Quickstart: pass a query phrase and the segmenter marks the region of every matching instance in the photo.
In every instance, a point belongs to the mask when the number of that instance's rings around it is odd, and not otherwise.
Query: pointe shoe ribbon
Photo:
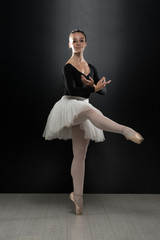
[[[129,140],[137,144],[141,144],[144,140],[144,139],[137,131],[134,135],[126,139]]]
[[[70,199],[74,202],[75,206],[76,214],[78,215],[82,215],[83,209],[83,208],[79,206],[76,202],[74,198],[74,194],[72,191],[70,194]]]

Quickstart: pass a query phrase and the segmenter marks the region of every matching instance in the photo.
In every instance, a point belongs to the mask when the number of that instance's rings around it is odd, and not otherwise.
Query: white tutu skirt
[[[43,137],[47,140],[57,139],[61,139],[65,140],[72,139],[72,128],[74,120],[81,112],[85,111],[89,107],[95,110],[101,114],[103,114],[101,112],[90,104],[88,99],[80,97],[76,97],[65,95],[58,101],[55,104],[51,110],[49,115],[47,121],[43,134]],[[92,140],[96,142],[101,142],[105,140],[105,138],[102,130],[96,127],[88,120],[85,120],[80,126],[80,127],[84,132],[84,138]]]

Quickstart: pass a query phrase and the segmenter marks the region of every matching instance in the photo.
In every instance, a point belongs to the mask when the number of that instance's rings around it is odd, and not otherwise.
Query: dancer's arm
[[[81,75],[81,79],[84,84],[85,85],[89,87],[90,86],[94,86],[95,90],[95,92],[99,93],[99,92],[105,88],[105,86],[111,82],[111,80],[107,81],[106,82],[106,78],[104,77],[101,78],[97,83],[96,85],[94,81],[90,76],[89,79],[91,80],[86,79],[83,75]]]
[[[98,73],[96,68],[92,65],[94,72],[94,76],[93,77],[95,84],[95,85],[101,80],[103,80],[99,78]],[[108,90],[104,87],[105,88],[100,89],[102,90],[96,91],[98,94],[105,95],[107,91]]]
[[[91,86],[89,87],[94,86],[95,88],[95,92],[100,93],[98,94],[104,95],[106,94],[106,90],[108,89],[105,88],[106,84],[108,84],[112,81],[110,80],[106,82],[106,78],[104,77],[103,77],[100,79],[99,80],[98,74],[96,68],[92,65],[91,65],[94,72],[93,78],[93,80],[90,76],[89,79],[86,79],[82,74],[81,77],[82,82],[83,80],[84,85],[89,86],[87,87]]]
[[[95,88],[94,86],[86,87],[82,88],[84,87],[77,87],[76,88],[75,83],[71,70],[71,68],[67,66],[69,65],[65,65],[63,68],[63,74],[65,82],[65,85],[68,91],[71,96],[79,96],[83,97],[92,93],[95,92]]]

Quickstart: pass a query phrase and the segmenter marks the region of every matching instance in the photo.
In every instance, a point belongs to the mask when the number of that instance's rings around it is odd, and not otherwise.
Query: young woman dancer
[[[69,34],[69,46],[72,50],[72,56],[63,67],[62,72],[65,84],[64,94],[60,100],[54,105],[48,117],[43,136],[47,140],[55,139],[55,138],[67,140],[68,139],[72,139],[73,155],[73,159],[71,167],[71,173],[73,180],[73,185],[74,191],[70,194],[70,198],[74,203],[77,216],[78,215],[82,214],[83,208],[83,191],[85,167],[85,159],[90,139],[96,142],[104,141],[104,137],[103,130],[124,135],[126,139],[138,144],[140,144],[143,140],[142,136],[131,128],[117,123],[106,117],[97,109],[89,103],[89,96],[94,93],[105,94],[106,90],[106,86],[112,80],[106,81],[105,77],[99,78],[96,69],[93,65],[86,62],[83,54],[87,44],[87,38],[84,32],[76,29]]]

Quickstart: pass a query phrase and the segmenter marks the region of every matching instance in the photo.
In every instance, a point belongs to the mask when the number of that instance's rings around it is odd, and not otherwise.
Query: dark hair
[[[73,29],[75,30],[72,30],[69,36],[69,38],[71,34],[78,32],[83,34],[85,38],[86,43],[87,42],[87,38],[86,35],[82,30],[78,29]]]

